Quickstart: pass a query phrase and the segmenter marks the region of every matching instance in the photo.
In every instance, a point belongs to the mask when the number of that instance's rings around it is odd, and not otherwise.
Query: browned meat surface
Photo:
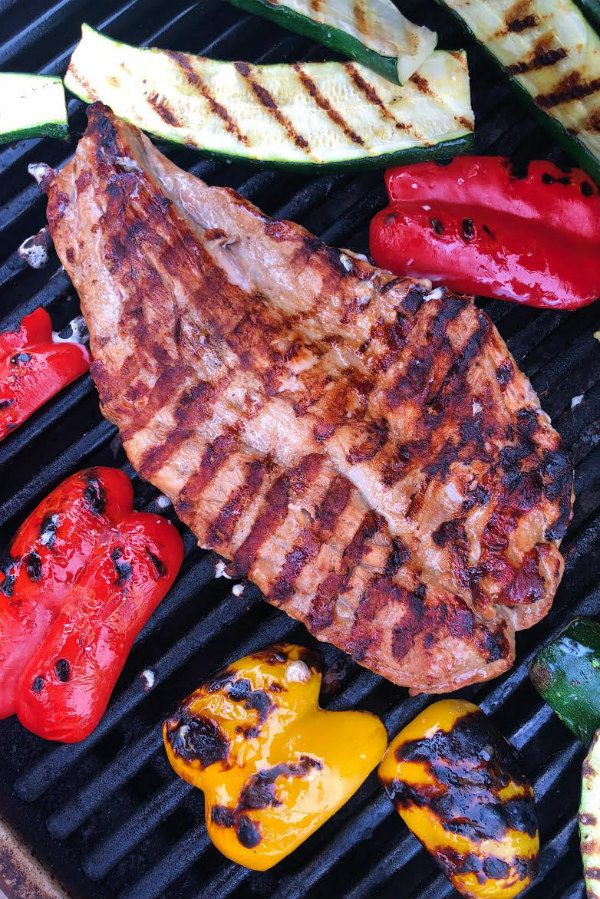
[[[229,573],[255,580],[268,600],[374,671],[415,691],[442,692],[501,673],[514,661],[514,630],[532,625],[548,612],[563,568],[558,545],[570,518],[573,476],[557,435],[491,322],[472,302],[421,282],[395,278],[350,254],[329,248],[296,224],[271,220],[233,191],[209,186],[172,165],[137,131],[96,105],[73,161],[54,177],[49,190],[48,218],[56,248],[79,293],[91,337],[93,372],[105,415],[118,426],[132,465],[169,497],[200,543],[230,559]]]

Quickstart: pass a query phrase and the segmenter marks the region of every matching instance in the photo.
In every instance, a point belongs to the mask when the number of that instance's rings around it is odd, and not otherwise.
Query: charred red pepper
[[[66,342],[53,342],[52,325],[49,313],[40,308],[24,318],[18,331],[0,333],[0,440],[24,422],[30,415],[61,390],[89,369],[89,355],[87,349],[81,344]]]
[[[78,472],[64,481],[38,505],[17,531],[0,571],[0,719],[16,712],[17,683],[24,667],[41,644],[52,622],[82,571],[99,539],[111,525],[115,524],[132,511],[133,493],[128,476],[116,469],[97,467]]]
[[[376,264],[399,274],[432,279],[462,293],[483,295],[544,308],[576,309],[600,298],[600,192],[584,172],[574,168],[568,174],[546,161],[531,162],[525,174],[516,172],[506,158],[461,156],[445,166],[431,162],[387,170],[386,181],[390,205],[375,216],[370,228],[370,250]]]
[[[176,577],[183,557],[183,545],[177,529],[167,520],[154,514],[133,512],[107,532],[96,547],[40,646],[23,670],[17,692],[17,715],[22,724],[33,732],[47,739],[75,742],[87,737],[100,721],[135,638]]]

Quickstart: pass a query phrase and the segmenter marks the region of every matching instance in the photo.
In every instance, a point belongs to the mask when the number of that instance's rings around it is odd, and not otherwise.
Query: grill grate
[[[456,895],[402,824],[372,775],[347,805],[288,859],[270,872],[258,875],[229,863],[211,846],[202,823],[202,795],[175,777],[162,753],[159,722],[211,670],[273,640],[313,641],[302,627],[264,603],[249,584],[239,598],[232,594],[230,581],[214,578],[216,557],[195,548],[192,536],[185,530],[186,559],[178,583],[139,636],[102,723],[82,745],[50,745],[25,732],[12,718],[0,723],[0,811],[74,897],[146,899],[167,895],[182,897],[326,897],[408,896],[432,899]],[[600,614],[600,349],[592,333],[600,327],[599,306],[566,315],[489,302],[484,303],[559,429],[576,466],[575,518],[564,544],[568,566],[552,612],[539,626],[518,636],[518,664],[503,678],[462,692],[481,704],[523,754],[524,767],[535,783],[543,844],[540,879],[527,893],[532,897],[584,897],[575,820],[583,749],[540,701],[527,680],[527,664],[539,645],[575,614]],[[327,57],[325,50],[215,0],[201,2],[148,0],[28,0],[0,0],[1,68],[62,74],[83,20],[119,39],[235,58],[270,61]],[[17,523],[58,481],[85,464],[118,464],[133,474],[115,440],[115,429],[101,418],[92,381],[84,376],[0,446],[0,546],[5,544]],[[182,148],[168,148],[169,157],[210,182],[231,185],[271,214],[296,220],[330,242],[364,252],[369,218],[385,201],[381,173],[294,175],[206,160]],[[44,224],[44,200],[25,172],[28,162],[41,160],[61,165],[74,147],[37,140],[0,150],[0,317],[0,328],[10,327],[38,305],[46,306],[59,329],[78,313],[77,296],[55,257],[44,271],[31,271],[15,253],[17,245]],[[468,43],[477,126],[477,151],[566,161]],[[381,715],[391,735],[428,703],[351,664],[344,665],[339,652],[324,646],[327,661],[341,665],[341,688],[328,707],[364,707]],[[444,46],[464,46],[466,41],[436,4],[402,0],[400,7],[415,20],[438,28]],[[157,510],[155,490],[134,476],[137,506]],[[75,138],[84,128],[82,103],[69,101]],[[146,692],[140,673],[150,667],[156,676],[153,688]],[[572,410],[571,399],[581,394],[584,400]]]

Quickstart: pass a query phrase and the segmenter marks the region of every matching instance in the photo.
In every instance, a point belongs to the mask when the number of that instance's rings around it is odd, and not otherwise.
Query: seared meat
[[[329,248],[296,224],[271,220],[232,190],[208,186],[166,160],[141,133],[96,104],[74,159],[50,182],[48,220],[57,250],[78,291],[91,336],[94,375],[105,416],[118,425],[128,457],[140,473],[168,496],[201,543],[230,559],[229,574],[255,580],[268,600],[376,672],[415,691],[443,692],[496,675],[508,668],[514,659],[514,630],[534,624],[547,613],[563,570],[558,545],[570,518],[573,476],[555,431],[489,318],[468,299],[378,270],[354,255]]]

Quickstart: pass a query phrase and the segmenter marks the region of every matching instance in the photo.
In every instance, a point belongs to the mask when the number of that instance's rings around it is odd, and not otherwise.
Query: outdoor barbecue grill
[[[187,554],[177,582],[138,638],[102,722],[88,740],[76,745],[49,744],[29,733],[13,717],[0,723],[0,882],[9,896],[52,895],[49,878],[58,882],[64,894],[77,899],[120,899],[260,897],[408,897],[435,899],[457,895],[400,820],[373,773],[347,805],[285,861],[263,874],[231,864],[210,843],[204,826],[202,794],[176,777],[163,754],[160,721],[210,672],[252,650],[282,639],[315,645],[305,629],[263,601],[252,584],[232,593],[234,582],[218,576],[217,556],[198,549],[191,533],[181,526]],[[535,787],[542,843],[539,880],[523,895],[543,899],[584,897],[576,818],[584,750],[532,689],[526,666],[540,645],[576,614],[600,615],[600,345],[593,332],[600,330],[600,303],[575,313],[557,313],[482,301],[563,437],[576,469],[574,519],[563,545],[567,567],[551,613],[539,626],[517,635],[517,663],[507,675],[459,694],[480,704],[522,754],[524,769]],[[134,43],[262,62],[331,58],[329,51],[216,0],[0,0],[0,68],[62,75],[84,20],[111,36]],[[0,550],[31,508],[64,477],[89,464],[120,465],[133,476],[113,427],[100,414],[96,390],[88,374],[51,401],[0,446]],[[0,150],[0,330],[16,325],[23,316],[42,304],[59,330],[78,314],[78,297],[55,256],[40,271],[29,268],[16,252],[20,243],[45,225],[45,198],[27,173],[28,162],[43,161],[57,167],[69,157],[85,125],[84,104],[71,98],[72,143],[25,141]],[[368,220],[386,202],[382,172],[297,175],[260,167],[212,161],[184,148],[163,148],[174,161],[211,183],[231,185],[270,215],[297,221],[330,243],[366,252]],[[400,7],[412,19],[438,30],[442,47],[468,47],[476,121],[476,152],[514,155],[517,161],[543,156],[561,164],[570,162],[520,105],[508,87],[433,0],[401,0]],[[330,708],[365,708],[381,716],[391,736],[429,702],[428,696],[414,696],[350,662],[342,653],[326,645],[322,649],[331,670],[322,701]],[[135,476],[136,506],[174,516],[155,490]]]

